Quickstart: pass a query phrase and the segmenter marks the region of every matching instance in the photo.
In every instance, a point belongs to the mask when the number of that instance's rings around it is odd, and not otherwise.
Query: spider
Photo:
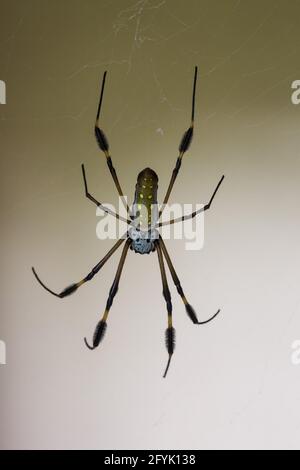
[[[87,347],[92,350],[98,347],[105,334],[107,326],[107,319],[115,297],[118,291],[121,276],[129,248],[136,253],[144,255],[157,252],[163,287],[163,294],[166,304],[168,319],[167,328],[165,332],[165,339],[168,356],[168,362],[162,377],[166,377],[175,348],[175,331],[172,320],[172,301],[165,268],[165,261],[169,269],[172,279],[183,302],[188,316],[194,324],[203,325],[213,320],[220,313],[220,309],[212,317],[205,321],[199,321],[194,309],[187,300],[167,249],[164,241],[159,232],[159,228],[166,225],[170,225],[196,217],[199,213],[209,209],[224,179],[223,175],[211,197],[210,201],[204,207],[197,211],[177,219],[161,222],[162,213],[169,200],[174,185],[182,164],[183,157],[189,148],[193,137],[194,128],[195,100],[198,69],[196,65],[194,76],[192,100],[192,109],[190,126],[183,136],[179,146],[179,155],[171,177],[168,189],[160,209],[152,210],[158,207],[158,176],[152,169],[146,168],[138,175],[133,205],[130,211],[110,156],[108,140],[100,126],[100,116],[107,72],[104,73],[95,125],[95,136],[100,150],[104,153],[108,167],[120,197],[127,211],[127,219],[105,207],[89,193],[84,165],[82,163],[82,173],[86,197],[105,212],[128,224],[128,230],[126,236],[118,240],[117,242],[101,261],[80,281],[72,284],[59,293],[52,291],[41,280],[33,267],[33,274],[42,287],[58,298],[63,298],[72,294],[80,287],[88,281],[92,280],[105,264],[125,241],[117,272],[110,290],[104,313],[95,330],[92,345],[87,342],[86,337],[84,340]],[[142,209],[147,209],[143,213]]]

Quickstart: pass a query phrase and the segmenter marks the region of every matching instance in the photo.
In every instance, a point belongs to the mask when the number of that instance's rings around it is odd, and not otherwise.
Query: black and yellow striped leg
[[[190,147],[192,141],[194,130],[195,101],[196,93],[196,89],[198,69],[199,68],[195,67],[194,80],[193,86],[192,105],[191,121],[190,126],[183,136],[179,146],[179,155],[174,169],[171,178],[166,195],[164,199],[162,207],[159,213],[159,218],[160,218],[166,205],[168,202],[176,180],[182,165],[182,160],[184,155]]]
[[[84,165],[82,163],[82,171],[84,183],[85,191],[85,196],[98,207],[106,213],[111,215],[115,217],[118,220],[120,220],[128,224],[131,224],[131,220],[125,218],[121,216],[117,213],[106,207],[101,203],[94,198],[89,192],[87,182],[86,174]]]
[[[124,194],[120,185],[115,168],[114,168],[111,157],[109,151],[109,145],[108,140],[102,129],[101,129],[99,124],[100,116],[101,109],[107,72],[105,72],[103,76],[100,98],[96,117],[95,130],[95,136],[99,147],[101,151],[105,154],[108,167],[120,197],[128,214],[130,211],[129,207],[125,199]]]
[[[195,311],[191,305],[188,302],[186,298],[179,279],[173,265],[165,244],[161,236],[159,242],[164,256],[166,260],[173,280],[178,292],[181,297],[186,308],[186,312],[193,323],[198,325],[202,325],[206,324],[210,322],[220,313],[220,309],[209,319],[203,322],[199,322]]]
[[[172,305],[172,301],[170,291],[168,285],[161,246],[159,242],[157,242],[156,245],[162,280],[163,288],[163,295],[165,299],[167,307],[168,317],[168,328],[166,329],[165,336],[167,350],[169,355],[169,359],[163,377],[165,378],[167,374],[175,347],[175,330],[172,323],[172,312],[173,308]]]
[[[72,294],[81,286],[92,279],[101,269],[110,258],[114,254],[124,241],[124,239],[120,239],[107,254],[90,272],[87,276],[80,281],[71,285],[66,288],[60,293],[56,293],[47,287],[41,280],[38,276],[34,268],[32,268],[33,273],[35,277],[41,286],[50,293],[55,296],[59,298],[63,298]]]
[[[118,291],[121,276],[125,262],[128,250],[132,242],[129,238],[127,240],[123,250],[114,281],[110,290],[109,295],[106,306],[105,311],[99,323],[97,324],[93,338],[93,344],[94,345],[90,346],[85,337],[84,339],[86,346],[91,350],[92,350],[99,346],[100,343],[104,336],[107,326],[107,319],[112,305],[115,297]]]
[[[182,217],[163,222],[158,223],[156,227],[162,227],[168,225],[173,225],[180,222],[184,222],[187,220],[193,219],[194,218],[201,213],[207,211],[205,210],[209,210],[218,191],[225,177],[224,175],[223,175],[218,184],[209,202],[203,207],[197,211],[193,212],[192,214],[186,215]]]

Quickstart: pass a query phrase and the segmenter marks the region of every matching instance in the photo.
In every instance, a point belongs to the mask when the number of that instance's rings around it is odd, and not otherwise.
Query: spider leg
[[[120,220],[128,224],[131,224],[131,220],[125,218],[114,212],[108,208],[104,206],[91,195],[88,190],[85,168],[83,164],[82,165],[82,171],[85,189],[85,196],[106,213],[107,213],[113,216],[118,220]]]
[[[84,338],[85,343],[88,348],[92,350],[98,347],[100,343],[104,336],[107,326],[106,320],[108,316],[115,297],[118,291],[121,276],[126,259],[129,248],[132,242],[129,238],[127,240],[123,250],[115,278],[110,290],[109,295],[107,302],[105,311],[102,318],[96,327],[93,338],[93,344],[91,347],[88,343],[86,338]]]
[[[55,296],[59,298],[63,298],[73,293],[81,286],[88,281],[90,281],[100,270],[104,265],[117,250],[121,245],[124,241],[124,239],[120,239],[107,254],[90,272],[87,276],[80,281],[71,285],[66,288],[60,293],[56,293],[47,287],[41,280],[37,274],[34,268],[32,268],[33,273],[35,277],[41,286],[50,293]]]
[[[195,104],[196,88],[198,69],[199,68],[195,67],[194,80],[193,88],[192,105],[191,121],[190,126],[183,136],[179,148],[179,155],[174,169],[171,178],[167,192],[163,202],[162,208],[160,210],[159,214],[159,218],[160,218],[166,205],[168,202],[174,185],[180,170],[182,164],[182,160],[185,153],[189,148],[193,137],[194,127]]]
[[[160,235],[159,244],[163,253],[168,265],[173,281],[176,287],[178,292],[181,297],[186,308],[187,314],[194,324],[201,325],[207,324],[213,320],[220,312],[220,308],[213,316],[207,320],[202,322],[199,322],[196,314],[194,309],[189,303],[186,298],[179,279],[173,265],[165,244],[161,236]]]
[[[166,345],[169,356],[168,362],[163,376],[165,378],[169,369],[170,364],[172,356],[174,352],[175,346],[175,330],[172,323],[172,309],[173,311],[171,295],[168,284],[167,279],[164,263],[162,250],[159,242],[157,242],[156,246],[160,268],[162,280],[163,288],[163,295],[165,299],[167,307],[168,317],[168,328],[166,329],[165,336]]]
[[[124,194],[120,185],[116,171],[113,165],[111,157],[109,151],[109,145],[108,140],[102,129],[101,129],[99,125],[100,115],[104,91],[107,72],[105,71],[102,82],[100,98],[96,117],[95,130],[95,136],[99,147],[101,151],[105,154],[108,167],[118,192],[127,211],[128,214],[130,211],[129,207],[125,199]]]
[[[160,222],[157,226],[158,227],[162,227],[167,225],[171,225],[175,224],[179,222],[183,222],[187,220],[189,220],[195,217],[202,212],[209,210],[216,195],[225,177],[224,175],[223,175],[216,188],[208,204],[207,203],[204,207],[193,213],[176,219],[172,219],[168,221],[164,222]]]

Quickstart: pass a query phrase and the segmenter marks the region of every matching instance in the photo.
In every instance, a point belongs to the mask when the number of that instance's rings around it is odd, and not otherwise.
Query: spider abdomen
[[[138,175],[133,208],[133,217],[135,221],[135,226],[139,227],[142,229],[146,230],[150,227],[155,225],[158,217],[157,203],[158,183],[158,177],[156,173],[149,168],[146,168]]]

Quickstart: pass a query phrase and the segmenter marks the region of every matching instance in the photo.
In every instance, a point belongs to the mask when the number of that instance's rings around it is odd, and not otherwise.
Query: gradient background
[[[127,449],[193,449],[300,448],[300,368],[291,364],[292,342],[300,338],[300,305],[299,282],[300,267],[299,178],[300,108],[291,104],[291,82],[300,78],[299,1],[293,0],[102,0],[0,0],[0,78],[7,84],[7,104],[0,107],[1,182],[1,299],[0,338],[7,343],[7,366],[1,366],[0,447],[8,449]],[[79,279],[111,248],[113,241],[100,242],[95,235],[96,222],[95,207],[84,198],[80,164],[85,161],[91,192],[103,202],[117,203],[117,193],[92,135],[101,75],[106,68],[109,72],[103,111],[103,127],[110,140],[113,159],[126,193],[132,197],[137,173],[149,165],[160,174],[160,197],[168,183],[182,134],[189,123],[191,88],[194,64],[200,68],[195,137],[172,196],[172,202],[206,203],[222,173],[227,177],[206,220],[204,249],[199,252],[185,252],[183,241],[171,241],[168,245],[187,296],[203,320],[221,306],[223,315],[208,327],[198,328],[190,322],[172,285],[177,346],[167,381],[161,378],[167,359],[164,341],[166,314],[156,256],[128,258],[120,288],[110,316],[107,334],[101,347],[92,354],[84,347],[83,336],[90,338],[104,306],[117,264],[116,255],[96,279],[62,302],[43,291],[33,278],[30,268],[33,264],[51,288],[58,290]]]

